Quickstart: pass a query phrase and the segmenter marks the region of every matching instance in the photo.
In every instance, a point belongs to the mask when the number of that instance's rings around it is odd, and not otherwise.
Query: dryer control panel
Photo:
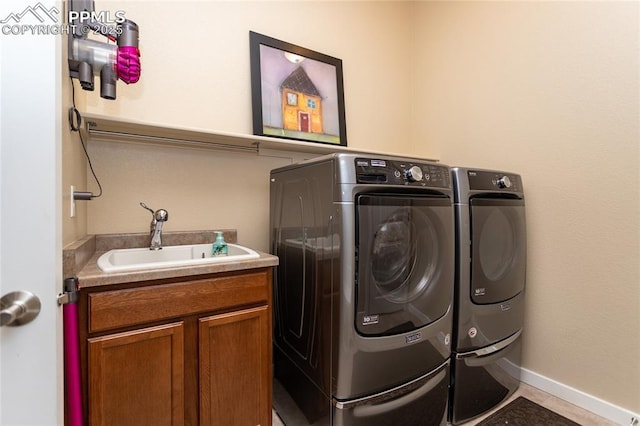
[[[400,185],[420,187],[450,188],[451,184],[450,177],[450,169],[446,166],[420,162],[385,159],[367,158],[356,158],[355,163],[356,177],[357,183],[372,184],[379,184]]]
[[[470,170],[466,173],[468,174],[469,188],[471,190],[502,190],[508,192],[523,192],[522,183],[520,176],[516,174],[490,171]]]

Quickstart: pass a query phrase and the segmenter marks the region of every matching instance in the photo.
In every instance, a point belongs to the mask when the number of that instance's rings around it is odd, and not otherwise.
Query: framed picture
[[[253,131],[255,135],[266,136],[343,146],[347,146],[345,119],[342,65],[342,60],[250,31],[250,46],[253,122]]]

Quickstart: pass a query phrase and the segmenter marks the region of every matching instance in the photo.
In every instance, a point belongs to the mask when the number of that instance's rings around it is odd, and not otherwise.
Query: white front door
[[[0,296],[19,290],[26,290],[38,296],[42,305],[40,315],[30,323],[15,327],[0,327],[0,425],[57,425],[63,422],[61,309],[57,304],[56,298],[62,286],[61,267],[61,165],[61,108],[60,101],[61,79],[61,35],[23,34],[18,26],[26,21],[32,13],[28,8],[43,7],[49,10],[54,7],[61,11],[59,2],[43,0],[29,2],[12,0],[0,3],[0,140]]]

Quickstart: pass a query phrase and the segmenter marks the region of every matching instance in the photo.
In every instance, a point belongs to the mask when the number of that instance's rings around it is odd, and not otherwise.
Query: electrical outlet
[[[76,208],[75,201],[74,197],[75,187],[76,186],[72,185],[70,187],[70,217],[73,218],[76,216]]]

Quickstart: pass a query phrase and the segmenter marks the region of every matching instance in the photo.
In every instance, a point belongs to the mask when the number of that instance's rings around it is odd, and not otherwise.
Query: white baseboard
[[[521,368],[521,381],[525,383],[566,401],[598,415],[622,426],[636,425],[640,426],[640,414],[635,413],[583,392],[524,368]],[[634,419],[636,423],[633,423]]]

